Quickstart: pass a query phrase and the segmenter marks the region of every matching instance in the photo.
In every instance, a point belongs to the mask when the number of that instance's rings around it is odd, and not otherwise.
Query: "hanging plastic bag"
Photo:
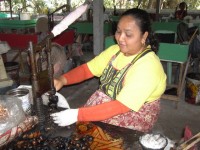
[[[12,96],[8,96],[4,95],[6,96],[0,96],[0,134],[1,134],[15,126],[21,122],[25,120],[25,114],[23,110],[21,100],[20,100],[17,98]]]
[[[0,149],[5,145],[12,141],[14,139],[21,135],[27,131],[33,128],[38,122],[38,118],[35,116],[33,116],[25,115],[25,113],[22,107],[22,103],[21,100],[16,97],[12,96],[4,95],[0,95]]]

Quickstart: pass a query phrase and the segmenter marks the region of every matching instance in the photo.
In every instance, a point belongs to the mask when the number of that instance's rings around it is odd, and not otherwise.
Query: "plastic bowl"
[[[168,143],[168,142],[167,138],[163,135],[159,133],[147,133],[149,134],[145,134],[139,138],[139,142],[142,147],[143,150],[164,150]]]

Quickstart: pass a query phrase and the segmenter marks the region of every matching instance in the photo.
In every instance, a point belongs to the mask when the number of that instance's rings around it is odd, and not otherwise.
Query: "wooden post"
[[[93,51],[94,55],[98,55],[99,53],[103,51],[104,37],[104,25],[103,21],[104,23],[103,10],[103,1],[101,0],[94,0],[93,3],[93,41],[94,39],[93,47]]]
[[[156,21],[159,21],[160,10],[161,4],[161,0],[156,0]]]

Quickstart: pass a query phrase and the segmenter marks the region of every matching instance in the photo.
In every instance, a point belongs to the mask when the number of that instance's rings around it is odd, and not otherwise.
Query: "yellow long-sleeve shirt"
[[[129,69],[124,79],[123,86],[122,90],[120,92],[117,96],[116,99],[126,106],[135,111],[137,111],[141,108],[144,103],[153,101],[159,99],[165,90],[166,86],[166,76],[161,63],[160,62],[159,58],[157,56],[154,52],[150,52],[141,58],[132,65]],[[104,51],[99,55],[92,60],[87,63],[88,66],[93,75],[100,77],[101,76],[103,71],[108,64],[112,56],[116,54],[119,50],[119,46],[117,45],[113,45]],[[114,60],[112,65],[117,69],[119,70],[126,66],[129,63],[136,57],[136,55],[128,56],[126,56],[122,53],[120,53],[115,60]]]

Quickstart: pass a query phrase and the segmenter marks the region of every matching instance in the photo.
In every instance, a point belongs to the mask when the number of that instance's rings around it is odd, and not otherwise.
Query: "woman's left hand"
[[[77,122],[78,118],[78,109],[66,109],[66,110],[59,112],[51,114],[51,116],[53,119],[54,123],[58,124],[58,126],[67,126],[72,124],[76,122]]]

